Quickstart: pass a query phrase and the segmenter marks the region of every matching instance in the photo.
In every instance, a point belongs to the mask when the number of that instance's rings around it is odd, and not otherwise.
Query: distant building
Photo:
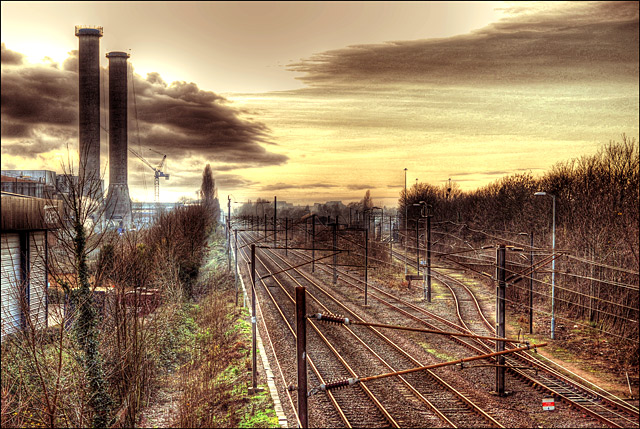
[[[78,176],[67,174],[59,174],[50,170],[1,170],[1,188],[2,192],[47,199],[60,199],[62,194],[68,194],[72,188],[77,189],[78,181]]]
[[[346,209],[346,206],[341,202],[343,201],[328,201],[324,204],[327,206],[336,207],[339,209]]]
[[[290,208],[294,208],[294,206],[292,203],[288,203],[285,201],[277,201],[277,205],[276,206],[278,210]]]
[[[180,203],[166,203],[144,202],[132,202],[132,224],[138,229],[144,228],[152,224],[157,213],[161,211],[171,211],[176,205],[180,205]]]
[[[53,198],[56,192],[56,172],[45,170],[2,170],[1,175],[1,191],[8,192],[16,194],[41,198]]]

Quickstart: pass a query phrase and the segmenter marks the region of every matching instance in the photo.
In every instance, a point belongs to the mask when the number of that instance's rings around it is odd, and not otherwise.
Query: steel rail
[[[554,378],[568,386],[564,393],[560,389],[562,386],[558,384],[558,388],[553,386],[554,380],[541,380],[529,374],[525,374],[512,363],[507,367],[512,371],[519,376],[535,386],[539,386],[550,391],[566,403],[579,409],[606,424],[612,427],[626,427],[629,423],[637,422],[637,413],[625,407],[621,407],[618,403],[607,398],[587,387],[579,384],[564,375],[533,358],[529,353],[518,353],[517,358],[523,360],[528,364],[533,366],[547,373]],[[612,420],[593,409],[582,404],[568,396],[570,390],[572,394],[578,393],[571,390],[571,386],[585,392],[582,396],[585,400],[579,402],[592,403],[594,407],[599,408],[610,414],[614,414],[616,418],[620,419],[624,421],[623,425]],[[592,396],[606,402],[614,408],[634,415],[632,420],[627,417],[607,408],[590,398]],[[489,333],[495,333],[493,326],[488,322],[476,300],[475,299],[476,309],[482,317],[484,323]],[[455,282],[463,287],[470,296],[475,297],[468,287],[461,282],[457,281]],[[477,343],[487,350],[491,349],[484,341],[476,340]],[[440,282],[448,287],[454,297],[456,295],[452,288],[445,282]],[[459,320],[466,325],[459,311],[458,313]],[[515,355],[506,360],[516,359]],[[509,340],[506,344],[513,345]],[[544,378],[544,376],[538,375],[537,377]],[[450,275],[446,277],[453,279]],[[442,272],[440,275],[445,276]]]
[[[511,365],[509,369],[535,386],[538,386],[556,395],[567,403],[583,411],[604,423],[612,427],[622,427],[617,423],[612,421],[607,418],[567,397],[553,388],[525,373]],[[554,377],[578,389],[588,392],[592,392],[588,387],[580,385],[547,366],[537,360],[534,361],[530,355],[517,353],[517,355],[529,364],[549,373]],[[369,287],[370,291],[374,290],[401,302],[406,305],[415,309],[419,312],[457,329],[469,332],[466,328],[461,327],[428,311],[413,305],[378,288],[370,284]],[[629,405],[624,403],[622,405],[599,394],[593,392],[594,395],[607,402],[613,407],[618,409],[622,409],[626,412],[633,415],[634,420],[629,419],[625,416],[617,416],[620,418],[635,424],[637,421],[637,412]],[[461,340],[451,337],[453,340],[463,344],[467,347],[471,347],[480,353],[484,353],[475,347]],[[363,281],[343,271],[341,274],[349,277],[359,282]],[[429,324],[420,318],[415,318],[422,323],[429,326]],[[614,412],[600,405],[596,404],[609,413]],[[369,296],[380,301],[380,299],[372,294]],[[411,261],[408,263],[415,267],[415,262]],[[487,347],[485,343],[483,347],[485,351]],[[486,319],[482,313],[483,319],[487,323]]]
[[[436,374],[429,370],[428,373],[437,383],[452,393],[465,404],[470,410],[486,420],[492,425],[496,427],[505,427],[483,410],[476,404]],[[410,355],[377,329],[367,326],[384,341],[391,346],[408,359],[416,366],[420,367],[424,365]],[[305,273],[295,269],[299,274],[330,298],[345,311],[352,314],[357,318],[362,320],[358,315],[338,301],[328,292],[321,287],[318,283]],[[280,255],[276,255],[281,259],[284,260]],[[450,421],[447,417],[444,421]],[[319,304],[320,301],[314,298]],[[442,413],[438,410],[440,414]]]
[[[284,322],[289,331],[293,336],[294,340],[298,337],[291,325],[277,303],[275,298],[264,284],[263,286],[267,294],[273,303],[280,316]],[[329,399],[341,419],[347,428],[352,428],[352,426],[333,394],[329,395]],[[311,357],[307,357],[307,361],[317,378],[323,382],[324,379],[320,372],[314,363]],[[245,262],[249,263],[248,255],[246,253],[242,256]],[[274,348],[274,355],[277,360],[277,355]],[[297,417],[297,411],[294,406],[294,412]],[[263,319],[263,323],[266,329],[266,324]],[[246,252],[244,249],[242,252]]]
[[[342,357],[326,337],[312,321],[308,321],[310,325],[338,360],[353,377],[357,377],[357,375],[346,361]],[[400,426],[386,409],[382,403],[364,383],[362,386],[364,392],[378,409],[386,420],[394,427],[399,428]],[[294,338],[297,338],[284,314],[266,285],[262,285],[272,298],[274,304],[294,335]],[[274,276],[270,276],[279,286],[292,303],[295,304],[295,300],[291,296],[286,290],[285,286]],[[350,427],[352,427],[340,405],[334,397],[332,402],[338,407],[340,413],[345,419],[345,423]],[[260,262],[265,270],[271,274],[271,271],[260,257],[256,255],[256,260]],[[316,374],[320,380],[325,380],[318,371]],[[307,356],[308,362],[313,362],[311,357]],[[316,369],[316,365],[312,364]]]
[[[547,359],[562,370],[599,389],[603,392],[616,400],[607,397],[602,394],[595,391],[587,386],[579,385],[565,375],[550,367],[536,358],[529,354],[524,353],[516,355],[530,364],[538,368],[548,372],[565,383],[572,385],[584,391],[589,394],[597,397],[610,403],[610,405],[616,408],[621,408],[626,412],[633,414],[636,418],[638,415],[638,409],[626,403],[621,399],[615,396],[591,382],[583,378],[549,359]],[[490,322],[488,322],[472,291],[463,283],[453,277],[443,273],[438,273],[463,287],[474,300],[477,310],[481,316],[487,329],[491,334],[496,332]],[[443,283],[453,292],[449,284]],[[508,344],[514,344],[510,341],[507,341]]]
[[[412,385],[403,376],[397,376],[409,390],[421,401],[426,405],[440,418],[452,427],[458,427],[447,417],[433,404],[426,398]],[[397,371],[367,344],[351,329],[349,327],[345,326],[348,332],[362,345],[390,370]],[[418,366],[424,366],[414,359],[385,336],[381,334],[373,328],[372,330],[380,335],[384,341],[386,341],[400,352],[404,354]],[[317,303],[328,311],[330,310],[310,292],[307,292],[309,296],[317,302]],[[339,302],[339,301],[333,300],[339,305],[356,317],[359,317],[345,307]],[[316,284],[303,273],[299,273],[309,281],[315,285]],[[497,424],[497,427],[504,427],[498,424]],[[325,291],[321,289],[322,293],[326,293]]]

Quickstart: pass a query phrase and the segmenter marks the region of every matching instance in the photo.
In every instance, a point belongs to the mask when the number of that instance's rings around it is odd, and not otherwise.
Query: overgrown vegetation
[[[434,243],[434,254],[465,250],[500,243],[517,245],[527,250],[521,256],[509,251],[508,275],[522,271],[528,264],[530,233],[534,235],[535,259],[541,260],[550,253],[552,234],[552,194],[556,204],[556,247],[561,255],[556,261],[555,295],[556,317],[564,324],[592,326],[609,335],[625,350],[619,364],[638,366],[638,338],[639,194],[640,180],[638,142],[623,135],[620,141],[612,141],[605,145],[593,156],[585,156],[557,164],[540,178],[528,173],[510,175],[477,190],[463,193],[455,185],[438,187],[420,183],[402,193],[399,202],[399,213],[404,213],[406,200],[408,215],[408,230],[413,229],[419,208],[412,205],[422,200],[433,207]],[[545,314],[549,311],[551,296],[551,271],[549,265],[535,275],[535,308]],[[495,256],[485,251],[476,251],[448,257],[478,270],[491,273]],[[528,300],[528,280],[508,288],[507,300],[523,309]],[[408,243],[415,248],[415,241],[409,233]],[[533,196],[542,190],[548,196]]]
[[[251,385],[250,336],[250,325],[245,321],[247,317],[246,310],[234,307],[234,282],[231,276],[222,277],[214,275],[208,278],[208,293],[192,311],[193,316],[197,327],[193,333],[193,352],[188,360],[179,370],[181,389],[183,393],[178,404],[178,412],[174,423],[175,427],[279,427],[268,391],[254,396],[247,396],[248,389]]]
[[[65,207],[48,256],[49,270],[52,275],[51,305],[68,310],[58,315],[61,325],[40,331],[27,318],[25,329],[16,334],[4,338],[2,346],[2,427],[134,427],[139,424],[141,412],[159,386],[160,376],[170,371],[184,371],[184,396],[191,405],[194,398],[203,402],[201,407],[185,406],[176,425],[208,426],[213,423],[238,425],[247,417],[240,397],[247,395],[239,381],[246,377],[246,348],[236,311],[228,299],[230,272],[215,270],[203,276],[202,269],[209,246],[219,236],[214,233],[219,212],[213,181],[208,180],[202,191],[206,204],[183,205],[158,213],[154,223],[148,229],[128,232],[119,236],[108,230],[97,229],[89,219],[99,219],[100,205],[83,193],[83,184],[69,186],[78,192],[64,201]],[[203,176],[211,176],[210,168]]]

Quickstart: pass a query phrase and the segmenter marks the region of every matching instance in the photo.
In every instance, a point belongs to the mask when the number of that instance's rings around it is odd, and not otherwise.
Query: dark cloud
[[[606,2],[593,4],[577,2],[563,7],[557,7],[535,13],[517,14],[469,35],[439,39],[393,42],[384,44],[352,46],[348,48],[320,53],[306,60],[288,65],[289,70],[306,73],[300,79],[311,86],[326,89],[333,87],[349,87],[355,90],[360,85],[404,83],[425,84],[514,84],[584,82],[596,80],[637,82],[638,70],[638,2]]]
[[[221,187],[225,189],[244,188],[251,186],[257,185],[259,183],[238,175],[225,174],[223,175],[218,175],[214,177],[217,187]]]
[[[4,43],[1,43],[0,60],[1,64],[6,65],[19,65],[23,63],[24,55],[14,51],[7,49]]]
[[[241,110],[229,106],[227,100],[213,92],[200,90],[195,83],[175,82],[168,84],[164,82],[158,73],[151,73],[145,79],[136,74],[130,86],[129,137],[130,143],[154,149],[165,154],[175,162],[190,156],[214,160],[223,164],[241,165],[245,168],[281,164],[287,161],[287,156],[269,151],[263,146],[273,145],[269,129],[263,124],[254,120],[243,119]],[[58,146],[66,144],[69,136],[77,140],[78,104],[77,51],[71,51],[61,68],[57,64],[2,67],[1,91],[3,150],[7,153],[20,151],[27,144],[37,149],[38,141],[32,136],[43,134],[50,136],[59,136]],[[13,64],[17,64],[18,54],[8,50],[2,45],[3,64],[13,58]],[[107,99],[108,82],[102,82],[103,102]],[[102,127],[109,128],[106,122],[107,106],[103,106]],[[103,79],[108,74],[103,70]],[[10,145],[17,145],[14,151]]]
[[[23,138],[32,136],[32,127],[29,125],[21,123],[14,123],[2,120],[1,125],[1,133],[2,137],[17,138]]]
[[[295,184],[290,184],[279,182],[279,183],[263,186],[260,191],[277,191],[291,189],[311,189],[322,188],[327,189],[331,188],[335,188],[338,186],[324,183],[314,183],[301,185]]]
[[[355,184],[351,184],[346,187],[349,190],[363,190],[372,189],[376,187],[369,185]]]
[[[511,173],[513,173],[513,171],[505,170],[498,170],[494,171],[483,171],[461,172],[456,172],[455,176],[456,177],[451,179],[454,181],[458,181],[457,177],[464,176],[469,176],[486,175],[490,176],[501,175],[507,175]]]
[[[263,123],[242,119],[240,111],[226,105],[227,100],[213,92],[200,90],[195,83],[175,82],[168,84],[156,73],[150,73],[145,80],[136,75],[135,80],[137,119],[135,130],[140,129],[140,144],[167,154],[170,158],[192,155],[196,155],[224,163],[240,164],[247,167],[284,164],[288,158],[284,155],[273,153],[266,150],[263,145],[270,144],[270,131]],[[130,133],[135,129],[131,123]]]
[[[52,66],[36,66],[3,68],[1,75],[1,94],[2,120],[16,129],[23,129],[30,126],[35,127],[42,125],[68,127],[77,125],[78,116],[77,111],[78,86],[77,81],[77,74],[60,70]]]

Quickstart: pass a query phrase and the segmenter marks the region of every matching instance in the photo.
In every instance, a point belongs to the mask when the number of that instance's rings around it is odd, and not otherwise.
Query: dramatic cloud
[[[22,54],[6,49],[5,44],[1,42],[0,59],[1,64],[5,65],[18,65],[22,64],[24,56]]]
[[[212,92],[200,90],[195,83],[175,82],[167,85],[156,72],[144,78],[134,74],[134,82],[130,83],[129,141],[133,147],[147,147],[168,155],[176,164],[185,157],[196,156],[204,162],[210,160],[223,165],[240,165],[244,168],[284,164],[287,160],[287,156],[268,151],[264,146],[273,146],[268,128],[262,123],[242,118],[244,112],[229,106],[226,99]],[[56,64],[23,64],[22,55],[9,50],[2,43],[2,79],[1,88],[3,153],[28,155],[63,148],[71,141],[77,141],[78,104],[77,51],[71,51],[68,59],[64,61],[61,68]],[[104,105],[108,92],[107,72],[103,69],[102,128],[108,129],[107,116],[108,106]]]
[[[141,144],[167,154],[170,158],[197,154],[214,162],[235,163],[250,166],[278,165],[286,162],[287,156],[268,152],[263,145],[271,145],[269,128],[261,123],[242,119],[243,112],[225,105],[226,99],[214,93],[200,90],[194,83],[174,82],[168,86],[159,75],[150,73],[145,80],[136,76],[135,84],[137,116],[136,128],[130,127],[131,132],[139,128]]]
[[[392,42],[386,44],[353,46],[343,49],[325,52],[289,66],[290,70],[306,73],[301,80],[311,86],[326,90],[335,87],[357,90],[360,85],[406,83],[444,85],[495,85],[540,84],[600,81],[637,82],[638,70],[638,2],[617,2],[591,3],[578,2],[572,5],[541,6],[532,13],[520,13],[515,9],[511,10],[513,16],[468,35],[441,39]]]

